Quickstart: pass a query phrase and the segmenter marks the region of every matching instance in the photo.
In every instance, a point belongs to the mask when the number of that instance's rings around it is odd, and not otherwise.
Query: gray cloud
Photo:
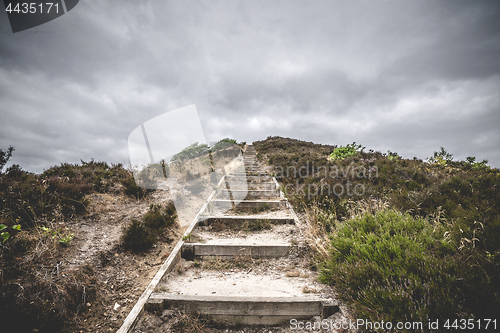
[[[497,129],[500,122],[500,6],[498,1],[225,1],[122,1],[118,3],[81,1],[71,12],[50,23],[12,35],[5,13],[0,21],[0,147],[16,146],[13,162],[36,173],[54,164],[92,158],[113,162],[128,162],[127,136],[132,130],[151,118],[187,105],[196,104],[208,142],[229,136],[247,142],[277,135],[330,144],[344,144],[355,141],[374,149],[396,151],[410,157],[427,158],[442,145],[458,158],[469,156],[489,159],[492,166],[500,167],[500,136]]]

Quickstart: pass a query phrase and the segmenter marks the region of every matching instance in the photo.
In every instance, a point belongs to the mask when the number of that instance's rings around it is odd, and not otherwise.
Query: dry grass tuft
[[[378,212],[383,210],[389,208],[389,202],[378,198],[364,198],[359,200],[349,200],[347,204],[348,215],[347,219],[351,219],[363,216],[363,215],[368,214],[374,215]]]
[[[315,202],[309,207],[305,206],[307,228],[305,233],[308,244],[315,253],[321,258],[326,259],[330,257],[329,248],[330,240],[329,235],[337,223],[342,223],[339,220],[335,211],[329,211],[324,209],[321,204]],[[366,198],[355,201],[353,200],[348,201],[346,206],[347,210],[347,215],[342,218],[342,220],[355,218],[367,214],[374,214],[389,207],[389,203],[387,201],[380,199],[372,199]],[[331,202],[329,206],[333,206]]]

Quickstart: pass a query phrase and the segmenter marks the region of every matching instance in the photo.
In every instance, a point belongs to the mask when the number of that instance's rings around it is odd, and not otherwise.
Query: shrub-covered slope
[[[58,332],[67,329],[88,309],[88,305],[101,295],[103,286],[98,277],[103,269],[90,262],[70,264],[78,250],[72,247],[75,242],[85,247],[83,239],[74,239],[74,229],[80,229],[79,222],[92,224],[101,213],[88,214],[87,208],[93,204],[89,198],[93,195],[112,197],[119,200],[145,197],[148,192],[136,186],[132,173],[119,165],[110,165],[103,162],[82,162],[79,164],[63,164],[50,168],[39,174],[29,173],[16,164],[0,172],[0,231],[3,235],[0,239],[0,331],[4,332]],[[162,230],[174,225],[175,211],[171,205],[163,209],[157,205],[152,205],[150,210],[144,216],[144,222],[135,221],[142,229],[146,230],[148,243],[144,245],[139,235],[130,232],[131,226],[125,228],[121,243],[116,245],[123,250],[141,251],[149,249],[155,241],[167,239]],[[4,167],[14,149],[9,149],[0,153],[0,167]]]
[[[442,148],[425,162],[417,158],[405,159],[393,152],[384,153],[368,150],[356,143],[342,147],[315,144],[281,137],[270,137],[265,140],[253,142],[260,160],[274,167],[274,172],[287,196],[297,208],[306,214],[312,237],[311,244],[318,252],[317,266],[321,270],[323,282],[335,285],[342,298],[352,306],[358,318],[391,321],[419,320],[425,323],[437,319],[463,319],[496,318],[500,308],[500,171],[470,157],[463,161],[454,161],[452,156]]]

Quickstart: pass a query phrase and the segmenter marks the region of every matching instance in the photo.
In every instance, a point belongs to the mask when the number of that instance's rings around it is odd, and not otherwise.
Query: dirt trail
[[[85,306],[64,332],[116,332],[140,295],[151,280],[161,264],[167,257],[181,234],[179,228],[170,229],[167,235],[148,252],[141,254],[135,254],[123,251],[120,247],[123,228],[127,226],[132,219],[142,219],[152,203],[165,205],[171,200],[169,192],[164,190],[159,190],[150,194],[147,198],[138,200],[124,196],[121,192],[101,194],[97,193],[89,195],[90,203],[87,208],[88,214],[77,220],[68,221],[66,225],[74,235],[72,243],[61,255],[59,266],[62,272],[66,269],[70,270],[82,265],[89,264],[95,271],[97,282],[95,286],[96,295],[85,302]]]

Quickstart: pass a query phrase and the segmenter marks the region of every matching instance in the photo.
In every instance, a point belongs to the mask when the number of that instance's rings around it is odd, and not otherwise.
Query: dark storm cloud
[[[4,16],[0,24],[0,145],[4,148],[11,144],[17,148],[12,161],[29,170],[38,171],[61,162],[76,162],[93,158],[114,162],[128,162],[127,136],[138,125],[165,112],[192,104],[197,106],[208,142],[229,136],[248,143],[274,134],[322,143],[343,144],[356,141],[375,149],[396,151],[411,157],[427,158],[442,145],[460,159],[470,155],[489,159],[493,166],[500,166],[498,123],[500,112],[500,3],[496,1],[209,1],[130,1],[110,2],[84,1],[69,13],[47,24],[13,35]]]

